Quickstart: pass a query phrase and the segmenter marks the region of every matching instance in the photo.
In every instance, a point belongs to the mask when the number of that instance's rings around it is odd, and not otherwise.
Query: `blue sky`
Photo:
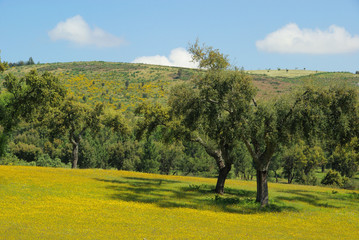
[[[2,60],[12,62],[27,60],[30,56],[37,62],[103,61],[126,62],[142,62],[191,67],[194,63],[188,63],[190,55],[185,51],[189,43],[194,43],[198,37],[200,42],[218,49],[229,56],[232,63],[247,70],[286,68],[293,68],[330,71],[359,71],[359,0],[273,0],[269,1],[259,0],[244,1],[238,0],[147,0],[107,1],[75,0],[69,1],[31,0],[0,0],[0,47]]]

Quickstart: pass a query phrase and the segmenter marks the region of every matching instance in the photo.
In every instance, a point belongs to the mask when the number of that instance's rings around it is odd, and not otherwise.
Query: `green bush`
[[[17,156],[11,153],[9,153],[4,156],[0,158],[0,165],[4,165],[21,166],[34,166],[37,164],[34,162],[27,162],[18,158]]]
[[[341,187],[342,187],[345,182],[343,182],[348,180],[343,178],[338,171],[333,170],[329,170],[327,174],[323,179],[321,182],[322,184],[327,185],[335,185]]]
[[[62,163],[60,159],[58,158],[53,159],[47,154],[43,154],[39,156],[36,161],[36,166],[49,167],[66,167],[66,164]]]

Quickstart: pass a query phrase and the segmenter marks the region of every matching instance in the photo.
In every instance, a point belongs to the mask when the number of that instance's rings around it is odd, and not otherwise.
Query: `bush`
[[[327,185],[335,185],[341,187],[343,186],[345,180],[346,181],[347,181],[346,177],[344,180],[343,178],[340,174],[340,173],[334,170],[329,170],[327,174],[321,182],[322,184]]]
[[[25,161],[28,162],[32,162],[36,161],[37,158],[40,154],[41,156],[42,151],[41,149],[33,144],[29,144],[21,142],[15,143],[14,144],[13,142],[9,144],[10,151],[20,159]]]
[[[18,158],[16,155],[9,153],[11,154],[7,154],[1,158],[0,159],[0,165],[4,165],[21,166],[34,166],[37,164],[34,162],[27,162]]]
[[[51,157],[47,154],[43,154],[38,157],[36,161],[36,166],[47,167],[66,167],[66,164],[62,163],[60,159],[59,158],[51,159]]]

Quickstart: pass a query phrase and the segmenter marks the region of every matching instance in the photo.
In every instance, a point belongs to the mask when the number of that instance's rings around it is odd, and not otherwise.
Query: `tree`
[[[252,158],[253,164],[256,171],[257,191],[256,202],[260,202],[262,207],[268,205],[268,185],[267,180],[269,167],[271,160],[279,145],[286,141],[286,117],[288,110],[288,105],[286,101],[274,100],[270,100],[259,104],[254,101],[250,108],[248,108],[248,115],[242,119],[243,126],[240,132],[241,138]]]
[[[104,109],[103,104],[98,104],[93,107],[87,104],[76,101],[73,97],[68,97],[57,107],[52,109],[47,118],[46,124],[51,130],[53,136],[59,135],[59,134],[67,136],[69,141],[72,145],[72,168],[78,168],[79,153],[79,149],[83,136],[87,132],[97,133],[104,125],[113,131],[123,134],[127,134],[129,130],[122,115],[120,113],[110,109]]]
[[[253,165],[256,170],[257,190],[256,202],[264,206],[268,205],[268,170],[274,154],[278,151],[279,147],[297,139],[304,139],[308,141],[314,138],[330,138],[343,143],[352,136],[350,130],[359,125],[356,116],[356,96],[355,91],[343,87],[321,88],[307,87],[279,98],[258,102],[254,100],[255,91],[250,77],[242,71],[235,70],[229,70],[229,63],[226,56],[211,47],[201,46],[196,42],[189,50],[193,55],[193,59],[199,63],[199,67],[207,69],[189,84],[178,85],[171,91],[167,108],[157,105],[145,107],[141,106],[138,111],[144,116],[144,120],[139,124],[139,129],[150,131],[163,124],[170,134],[179,140],[184,137],[188,140],[199,143],[211,157],[215,159],[219,172],[216,188],[216,193],[223,193],[225,181],[233,163],[235,143],[242,140],[251,156]]]
[[[31,56],[27,62],[27,65],[34,65],[35,63],[32,57]]]
[[[99,104],[92,108],[85,104],[76,101],[71,97],[67,97],[58,108],[54,108],[48,117],[49,122],[48,120],[47,124],[52,131],[52,135],[60,135],[58,134],[66,135],[72,145],[72,168],[77,168],[78,161],[79,155],[79,146],[81,142],[84,133],[88,129],[95,131],[100,128],[100,117],[103,112],[103,105]]]
[[[2,131],[0,137],[0,156],[4,153],[7,140],[12,131],[20,122],[24,120],[29,122],[42,120],[48,110],[57,105],[62,101],[66,93],[66,92],[56,76],[46,72],[41,75],[37,74],[36,70],[32,70],[24,77],[19,79],[11,74],[5,76],[4,86],[7,90],[0,95],[0,124],[2,127]]]
[[[200,144],[205,150],[216,162],[219,172],[216,187],[216,193],[223,194],[225,181],[234,161],[234,156],[233,152],[238,135],[239,120],[246,111],[255,92],[255,90],[251,82],[251,78],[242,71],[236,70],[228,70],[229,64],[227,57],[212,47],[199,46],[198,41],[188,49],[193,55],[193,60],[199,62],[199,67],[208,69],[195,80],[190,83],[177,86],[172,89],[168,102],[169,109],[158,105],[141,107],[138,112],[144,115],[145,119],[139,125],[139,129],[146,129],[151,132],[157,125],[164,125],[168,131],[168,134],[177,139],[184,139]]]
[[[254,170],[251,157],[243,143],[244,142],[239,142],[238,146],[235,147],[234,152],[235,156],[234,161],[234,172],[236,177],[239,177],[240,173],[242,175],[241,178],[245,180],[249,180],[252,179],[255,174],[255,170]]]
[[[309,143],[316,139],[326,140],[340,144],[344,144],[352,138],[357,132],[358,120],[358,114],[357,110],[358,96],[355,89],[342,86],[332,86],[325,88],[317,88],[308,86],[295,93],[291,93],[287,98],[286,96],[259,104],[254,103],[249,114],[250,118],[246,119],[243,127],[242,138],[252,156],[254,165],[257,171],[257,197],[256,201],[264,205],[268,205],[268,189],[267,180],[268,168],[274,153],[278,150],[278,146],[285,145],[294,140],[298,139],[302,139]],[[323,160],[324,153],[318,149],[314,149],[311,154],[318,155]],[[310,161],[308,164],[310,170],[313,164]]]
[[[282,145],[286,145],[290,142],[297,139],[303,139],[309,142],[315,139],[329,139],[340,144],[350,140],[354,133],[358,122],[356,106],[357,106],[357,95],[354,89],[341,86],[333,86],[326,88],[316,88],[308,86],[296,93],[292,93],[288,96],[284,96],[268,101],[260,103],[254,102],[249,111],[248,118],[243,120],[244,123],[241,132],[243,140],[252,157],[254,166],[257,172],[257,196],[256,201],[261,203],[262,207],[268,204],[268,186],[267,181],[269,165],[275,152],[278,151],[278,146]],[[313,154],[321,154],[315,150]]]
[[[325,164],[326,160],[323,149],[319,146],[315,145],[311,147],[301,140],[297,143],[291,146],[284,152],[283,157],[283,171],[284,175],[287,179],[289,184],[295,179],[299,182],[304,183],[313,183],[313,176],[310,176],[314,169],[319,166]]]

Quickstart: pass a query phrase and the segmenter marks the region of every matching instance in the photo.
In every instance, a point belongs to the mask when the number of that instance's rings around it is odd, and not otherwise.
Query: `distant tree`
[[[31,56],[27,62],[27,65],[34,65],[35,63],[32,57]]]
[[[234,161],[234,172],[236,177],[239,177],[241,174],[241,178],[245,180],[249,180],[253,178],[254,175],[255,177],[255,170],[253,166],[251,157],[246,148],[242,142],[240,142],[234,151],[235,156]]]
[[[47,123],[52,132],[53,135],[66,135],[72,145],[72,168],[77,168],[78,164],[79,154],[79,146],[81,142],[84,132],[87,130],[97,131],[100,127],[100,117],[103,112],[103,105],[99,104],[93,108],[83,103],[77,102],[73,98],[69,97],[57,108],[53,108],[51,113],[48,119]]]
[[[298,182],[305,183],[313,183],[313,177],[311,174],[314,169],[319,166],[323,165],[326,161],[325,157],[324,152],[321,147],[317,146],[310,147],[301,140],[296,144],[287,149],[283,155],[283,174],[287,179],[290,184],[295,178]]]
[[[143,152],[139,162],[138,163],[136,167],[136,170],[141,172],[156,173],[157,173],[160,165],[159,161],[160,159],[160,155],[155,143],[154,142],[153,137],[147,137],[144,143],[143,148]]]
[[[176,79],[180,79],[182,77],[183,73],[183,69],[181,68],[179,68],[177,72],[177,76],[173,77]]]

